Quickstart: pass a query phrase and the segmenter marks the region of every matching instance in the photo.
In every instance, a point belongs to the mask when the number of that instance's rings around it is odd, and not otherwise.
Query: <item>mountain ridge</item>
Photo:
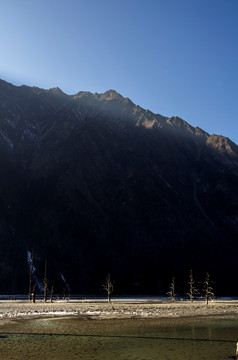
[[[147,109],[142,108],[138,105],[135,105],[129,98],[125,98],[120,94],[116,91],[112,89],[108,90],[103,93],[92,93],[88,91],[79,91],[78,93],[71,95],[64,93],[60,88],[56,87],[48,89],[45,89],[37,87],[32,87],[24,85],[19,86],[13,85],[1,79],[0,81],[8,87],[21,88],[26,89],[30,91],[32,90],[38,94],[47,93],[51,93],[55,95],[59,95],[69,99],[77,100],[82,98],[87,97],[101,101],[107,100],[112,101],[119,100],[134,107],[136,112],[142,111],[144,116],[145,113],[156,120],[157,118],[166,120],[167,124],[181,128],[186,128],[192,133],[204,135],[208,136],[213,136],[220,137],[227,140],[230,143],[237,145],[231,140],[229,138],[222,135],[214,134],[210,134],[205,131],[198,126],[194,127],[187,122],[183,119],[175,115],[170,117],[167,117],[159,114],[154,113]],[[150,128],[155,124],[151,120],[152,124],[147,127]]]

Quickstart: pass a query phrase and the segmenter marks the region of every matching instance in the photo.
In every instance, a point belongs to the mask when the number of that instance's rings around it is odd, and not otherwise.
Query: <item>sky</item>
[[[74,94],[80,91],[87,91],[100,93],[113,89],[142,107],[165,116],[179,116],[193,126],[198,126],[208,132],[226,136],[238,144],[238,0],[74,0],[0,0],[0,78],[17,85],[37,86],[46,89],[59,86],[66,94]]]

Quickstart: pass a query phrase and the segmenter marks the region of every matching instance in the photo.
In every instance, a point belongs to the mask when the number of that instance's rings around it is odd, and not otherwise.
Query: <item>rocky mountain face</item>
[[[207,271],[215,282],[215,291],[220,294],[238,294],[235,284],[237,280],[238,222],[238,147],[226,137],[208,134],[198,127],[194,128],[178,117],[168,118],[141,108],[112,90],[102,94],[83,92],[70,96],[65,94],[58,88],[47,90],[23,86],[19,88],[0,80],[0,293],[27,292],[29,275],[28,253],[34,250],[34,280],[40,289],[44,271],[44,263],[47,258],[49,283],[54,284],[57,293],[65,287],[74,293],[100,294],[105,277],[110,272],[116,294],[166,294],[172,277],[176,278],[177,294],[186,292],[190,268],[194,270],[194,277],[203,282]]]

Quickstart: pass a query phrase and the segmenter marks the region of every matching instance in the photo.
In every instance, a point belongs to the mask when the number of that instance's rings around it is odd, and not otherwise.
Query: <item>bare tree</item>
[[[111,295],[113,291],[113,285],[110,279],[110,275],[109,273],[106,279],[104,285],[103,283],[103,288],[107,293],[108,297],[108,301],[110,304],[111,300]]]
[[[35,303],[36,293],[36,283],[33,287],[33,291],[32,296],[33,303]]]
[[[194,287],[195,282],[193,278],[193,274],[192,270],[190,270],[189,281],[188,280],[189,288],[189,292],[187,294],[189,297],[191,302],[193,302],[194,298],[194,295],[198,293],[198,291],[195,287],[195,285]]]
[[[52,304],[53,300],[53,295],[54,287],[52,284],[50,295],[50,301]]]
[[[33,300],[32,299],[32,284],[33,268],[33,250],[31,253],[30,264],[29,285],[29,301]]]
[[[47,260],[45,260],[45,265],[44,280],[44,300],[46,303],[47,299],[47,294],[48,286],[47,271]]]
[[[205,298],[207,306],[210,298],[211,300],[214,296],[213,289],[210,285],[210,276],[207,272],[206,274],[205,281],[204,280],[204,284]]]
[[[171,297],[172,302],[176,301],[175,300],[175,295],[176,297],[175,290],[175,277],[173,277],[170,285],[170,290],[167,294]]]

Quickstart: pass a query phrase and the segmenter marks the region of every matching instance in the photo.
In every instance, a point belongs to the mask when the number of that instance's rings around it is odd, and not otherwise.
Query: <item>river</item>
[[[18,319],[20,318],[0,320],[0,358],[4,360],[19,360],[23,359],[48,360],[71,360],[75,359],[92,360],[196,360],[204,359],[209,360],[216,360],[235,359],[236,342],[238,341],[238,316],[225,316],[178,318],[160,318],[152,319],[148,318],[124,319],[96,319],[85,316]]]

